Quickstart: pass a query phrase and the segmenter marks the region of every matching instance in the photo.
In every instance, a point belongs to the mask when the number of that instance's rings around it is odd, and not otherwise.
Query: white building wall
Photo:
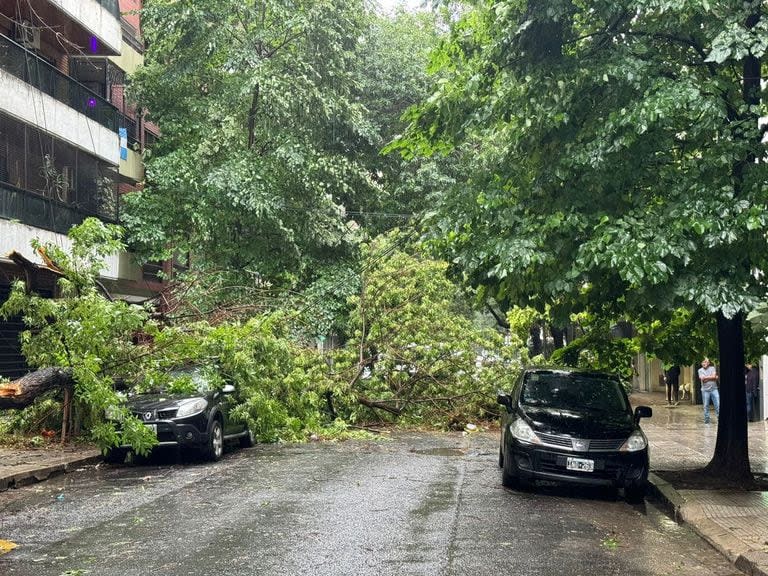
[[[36,238],[43,243],[55,244],[68,252],[71,248],[71,241],[64,235],[12,221],[0,219],[0,256],[5,256],[12,251],[16,251],[37,264],[44,264],[43,260],[31,247],[32,240]],[[108,279],[117,279],[120,268],[120,258],[117,253],[106,258],[105,268],[101,276]]]
[[[117,132],[112,131],[63,103],[58,101],[7,72],[0,69],[0,110],[26,123],[34,126],[115,166],[119,164],[119,138]]]
[[[100,4],[95,0],[48,0],[91,32],[98,40],[115,53],[121,53],[122,37],[120,21]]]
[[[760,376],[760,389],[758,395],[758,407],[757,405],[759,420],[768,420],[768,356],[763,355],[760,360],[759,364]]]

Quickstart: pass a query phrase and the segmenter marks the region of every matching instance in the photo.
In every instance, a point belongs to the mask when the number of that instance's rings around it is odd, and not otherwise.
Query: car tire
[[[646,494],[646,482],[641,484],[633,484],[626,487],[624,491],[626,501],[631,504],[639,504],[643,502],[645,498]]]
[[[240,446],[243,448],[249,448],[255,446],[255,439],[254,435],[250,427],[246,429],[246,434],[240,438]]]
[[[111,464],[123,464],[125,461],[127,453],[127,450],[123,448],[109,448],[104,456],[104,462]]]
[[[205,453],[206,458],[211,461],[216,461],[220,460],[223,454],[224,448],[223,428],[220,420],[215,419],[211,426]]]
[[[500,451],[501,464],[502,466],[502,485],[508,488],[518,488],[520,485],[520,480],[517,471],[514,467],[513,459],[512,457],[504,458]]]

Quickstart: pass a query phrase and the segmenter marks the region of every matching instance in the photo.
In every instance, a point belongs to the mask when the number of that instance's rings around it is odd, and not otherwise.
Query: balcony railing
[[[0,68],[17,77],[57,100],[67,105],[109,129],[116,132],[121,122],[119,111],[105,99],[60,71],[53,66],[4,35],[0,34]]]
[[[27,225],[63,234],[67,233],[72,226],[80,224],[87,216],[94,216],[108,222],[116,222],[111,215],[93,213],[38,194],[16,188],[0,181],[0,218],[11,220],[17,220]]]

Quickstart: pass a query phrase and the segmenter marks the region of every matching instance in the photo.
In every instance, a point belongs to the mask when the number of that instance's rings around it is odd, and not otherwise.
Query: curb
[[[649,485],[649,495],[664,508],[677,523],[686,524],[724,556],[740,571],[750,576],[768,576],[768,553],[750,548],[743,542],[735,537],[705,515],[699,505],[688,503],[671,484],[653,473],[649,473],[648,481]]]
[[[81,455],[66,458],[54,464],[36,465],[32,464],[25,466],[20,470],[0,477],[0,493],[12,488],[17,488],[44,481],[52,477],[69,472],[78,467],[102,461],[103,457],[99,451],[92,450],[86,452]]]

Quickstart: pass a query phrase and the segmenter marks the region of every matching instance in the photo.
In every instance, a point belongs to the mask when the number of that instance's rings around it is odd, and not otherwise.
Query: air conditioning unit
[[[15,41],[30,50],[40,50],[40,28],[38,27],[32,26],[30,22],[25,20],[21,22],[17,22],[15,26]]]

